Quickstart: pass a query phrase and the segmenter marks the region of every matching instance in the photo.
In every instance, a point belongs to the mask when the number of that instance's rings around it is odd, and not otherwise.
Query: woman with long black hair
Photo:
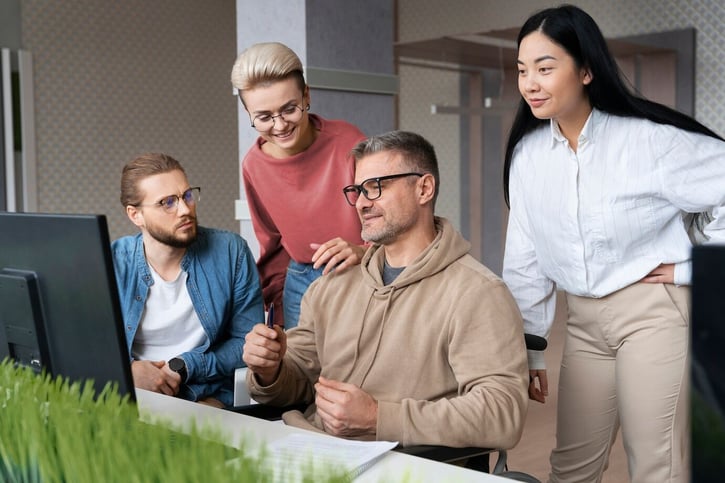
[[[725,144],[722,138],[689,116],[638,96],[627,87],[595,21],[578,7],[566,5],[537,12],[525,22],[518,36],[518,84],[522,98],[508,141],[504,170],[506,199],[510,207],[503,275],[522,311],[526,332],[547,337],[554,319],[556,290],[565,292],[568,306],[567,331],[558,389],[557,444],[551,455],[552,482],[600,482],[620,425],[632,482],[689,482],[688,374],[690,253],[693,242],[686,220],[702,220],[700,236],[713,242],[725,242]],[[530,398],[544,403],[549,388],[543,358],[530,353]]]

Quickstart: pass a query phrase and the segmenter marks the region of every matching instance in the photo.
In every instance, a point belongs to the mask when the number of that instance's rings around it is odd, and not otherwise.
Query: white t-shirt
[[[167,360],[207,343],[208,338],[195,311],[186,286],[188,274],[182,271],[174,281],[165,281],[150,267],[154,282],[150,291],[138,329],[135,335],[132,347],[132,357],[139,360]]]

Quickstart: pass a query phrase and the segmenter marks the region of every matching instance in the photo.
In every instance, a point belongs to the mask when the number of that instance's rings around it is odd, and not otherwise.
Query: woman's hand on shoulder
[[[314,243],[309,244],[312,249],[316,250],[312,257],[313,266],[316,270],[324,265],[323,276],[329,273],[334,269],[340,271],[358,264],[361,262],[367,248],[366,246],[356,245],[338,237],[321,244]]]

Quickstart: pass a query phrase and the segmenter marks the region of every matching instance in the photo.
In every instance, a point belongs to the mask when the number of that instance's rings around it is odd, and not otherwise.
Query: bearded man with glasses
[[[276,322],[288,329],[297,326],[301,298],[311,282],[333,270],[337,273],[360,262],[365,250],[360,235],[360,222],[339,196],[339,188],[351,182],[355,170],[348,152],[365,136],[358,128],[342,120],[329,120],[310,113],[310,90],[304,79],[302,63],[293,51],[280,42],[255,43],[240,54],[233,67],[231,77],[233,86],[238,89],[240,101],[249,115],[250,126],[260,134],[243,159],[242,170],[244,189],[260,251],[258,262],[265,302],[279,308]]]
[[[235,369],[243,366],[242,355],[244,338],[254,324],[264,318],[260,283],[253,256],[244,239],[235,233],[197,226],[197,205],[201,198],[201,187],[190,187],[184,168],[175,159],[164,154],[149,153],[132,160],[123,168],[120,199],[128,217],[141,231],[137,235],[122,237],[112,243],[112,250],[134,383],[136,387],[220,407],[233,406],[233,382]]]

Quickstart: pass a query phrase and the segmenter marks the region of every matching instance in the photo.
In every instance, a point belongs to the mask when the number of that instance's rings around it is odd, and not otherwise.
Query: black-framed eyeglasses
[[[270,130],[274,127],[275,119],[280,118],[288,123],[295,123],[301,120],[302,117],[305,110],[301,105],[291,104],[282,108],[277,115],[273,115],[265,113],[258,115],[252,119],[251,126],[260,132],[265,132]]]
[[[371,201],[378,199],[382,193],[382,183],[383,181],[412,176],[416,176],[421,177],[425,174],[413,172],[409,172],[366,179],[361,184],[355,185],[355,184],[344,187],[342,191],[347,201],[350,205],[355,206],[358,199],[361,193],[365,196],[365,198]]]
[[[180,195],[169,195],[154,203],[146,204],[139,204],[135,206],[153,206],[160,207],[168,213],[173,213],[178,210],[179,200],[182,199],[187,206],[193,206],[200,201],[200,195],[201,187],[193,187],[190,188]]]

